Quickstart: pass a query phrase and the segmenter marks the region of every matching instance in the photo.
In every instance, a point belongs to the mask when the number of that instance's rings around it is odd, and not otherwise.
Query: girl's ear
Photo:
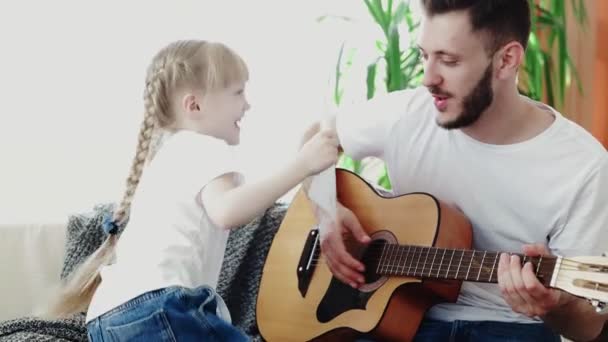
[[[188,113],[197,112],[201,110],[201,106],[199,102],[200,102],[195,95],[191,94],[187,94],[183,96],[181,106],[184,111]]]

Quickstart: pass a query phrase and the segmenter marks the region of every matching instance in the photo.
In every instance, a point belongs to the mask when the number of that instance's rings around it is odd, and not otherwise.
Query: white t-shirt
[[[373,156],[383,159],[386,163],[394,194],[399,195],[414,192],[426,192],[461,210],[473,224],[473,249],[522,253],[522,244],[546,243],[553,254],[564,256],[599,255],[608,249],[608,153],[588,132],[552,109],[540,103],[535,104],[553,113],[555,120],[545,131],[525,142],[507,145],[493,145],[479,142],[459,130],[446,130],[435,124],[436,110],[429,92],[423,88],[395,92],[340,111],[337,117],[338,136],[346,153],[356,159]],[[519,322],[534,322],[525,316],[513,312],[502,298],[497,284],[464,282],[457,303],[445,303],[433,306],[426,317],[447,321],[460,320],[489,320]]]
[[[101,268],[102,281],[95,293],[87,313],[87,322],[121,304],[146,292],[175,285],[193,288],[204,284],[216,288],[229,231],[216,226],[209,220],[200,201],[200,192],[207,183],[223,174],[234,172],[237,182],[242,182],[242,176],[235,166],[234,150],[222,140],[193,132],[182,130],[169,137],[143,172],[132,203],[129,221],[117,243],[115,263]]]

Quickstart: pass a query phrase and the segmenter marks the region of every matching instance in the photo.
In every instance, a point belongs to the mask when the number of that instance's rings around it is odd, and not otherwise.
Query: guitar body
[[[414,277],[378,276],[372,266],[366,270],[366,285],[361,289],[353,289],[333,277],[322,256],[320,262],[311,259],[313,265],[307,279],[298,276],[307,241],[316,241],[314,247],[318,249],[318,241],[310,238],[316,234],[316,222],[312,205],[301,189],[293,200],[273,241],[264,266],[256,307],[257,321],[262,336],[269,341],[352,340],[363,334],[384,341],[412,341],[426,310],[439,301],[456,301],[462,281],[450,280],[423,280]],[[385,238],[400,244],[461,249],[470,249],[472,238],[470,223],[460,212],[440,202],[429,194],[417,193],[390,198],[380,196],[371,186],[358,176],[348,171],[337,169],[336,180],[338,200],[355,214],[366,231],[374,239]],[[351,253],[358,255],[362,254],[362,249],[354,246]]]

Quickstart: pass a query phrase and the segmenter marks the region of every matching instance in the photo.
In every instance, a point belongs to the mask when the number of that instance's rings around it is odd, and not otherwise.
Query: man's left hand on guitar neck
[[[537,278],[534,272],[532,262],[527,262],[522,268],[520,256],[516,255],[509,255],[503,252],[500,257],[498,268],[498,283],[503,297],[515,312],[521,313],[530,317],[541,317],[545,315],[549,312],[571,302],[575,297],[559,290],[546,288]],[[550,255],[546,247],[541,244],[536,244],[532,245],[524,245],[523,250],[525,255],[529,256]]]
[[[535,276],[532,263],[528,262],[522,267],[519,256],[515,255],[511,256],[504,252],[500,257],[498,269],[498,283],[504,299],[514,311],[530,317],[540,317],[555,330],[565,335],[571,335],[569,328],[583,323],[587,328],[588,336],[581,336],[581,340],[591,340],[600,333],[606,318],[596,313],[592,306],[585,300],[560,290],[546,288]],[[545,245],[541,244],[523,245],[523,253],[528,256],[551,255]]]

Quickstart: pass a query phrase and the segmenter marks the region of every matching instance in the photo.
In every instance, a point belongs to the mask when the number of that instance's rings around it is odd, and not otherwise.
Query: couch
[[[25,316],[31,313],[37,304],[47,300],[52,288],[59,283],[65,249],[67,218],[65,222],[61,222],[45,224],[0,224],[0,261],[0,315],[0,321],[4,321]]]
[[[71,216],[63,223],[40,225],[10,225],[0,226],[0,256],[3,260],[0,270],[0,342],[33,341],[87,341],[84,323],[85,313],[79,313],[69,318],[58,320],[45,320],[34,317],[33,312],[53,294],[53,288],[72,272],[75,266],[98,247],[105,237],[101,225],[105,216],[111,215],[114,205],[110,204],[101,204],[96,206],[89,212]],[[232,315],[233,323],[254,341],[261,341],[255,318],[255,302],[264,261],[273,238],[287,209],[286,203],[277,203],[262,215],[240,229],[233,230],[229,236],[226,253],[217,289],[225,300]]]

